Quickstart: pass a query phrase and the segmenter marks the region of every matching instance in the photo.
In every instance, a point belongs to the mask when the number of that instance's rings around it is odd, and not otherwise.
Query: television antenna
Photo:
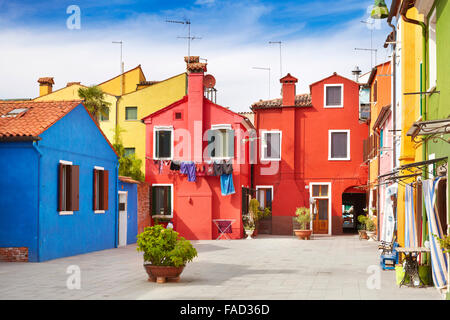
[[[280,79],[281,79],[283,75],[282,74],[282,41],[269,41],[269,44],[279,44],[280,58]]]
[[[199,39],[203,39],[200,37],[191,36],[191,29],[190,31],[191,25],[191,21],[188,19],[184,19],[186,20],[166,20],[167,23],[183,24],[188,26],[188,35],[186,36],[179,36],[176,38],[183,39],[187,39],[188,45],[188,62],[190,62],[190,49],[191,41]]]

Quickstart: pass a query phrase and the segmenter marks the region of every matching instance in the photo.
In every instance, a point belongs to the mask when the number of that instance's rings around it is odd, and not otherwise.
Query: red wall
[[[255,119],[257,131],[281,129],[282,133],[282,159],[279,165],[279,170],[273,175],[261,175],[261,169],[268,166],[257,164],[255,172],[255,185],[274,185],[272,230],[274,234],[292,234],[292,218],[297,207],[304,206],[309,206],[309,189],[306,189],[310,182],[331,182],[332,226],[332,234],[338,234],[342,232],[342,193],[349,187],[365,184],[367,180],[367,168],[363,167],[363,141],[368,135],[368,125],[359,123],[359,84],[335,74],[310,86],[313,107],[287,107],[255,110]],[[328,130],[339,130],[350,130],[350,161],[328,161]],[[344,84],[344,107],[335,109],[329,108],[324,108],[324,84]]]

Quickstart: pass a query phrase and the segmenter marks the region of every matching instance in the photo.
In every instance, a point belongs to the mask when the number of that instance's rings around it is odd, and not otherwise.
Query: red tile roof
[[[71,101],[49,101],[45,102],[25,101],[0,101],[0,139],[17,138],[36,138],[60,119],[77,106],[81,104],[82,100],[75,100]]]
[[[278,99],[266,100],[261,100],[257,102],[252,105],[252,109],[276,108],[278,108],[282,107],[282,100],[283,99],[279,98]],[[311,96],[310,94],[299,94],[301,95],[296,95],[295,100],[295,107],[312,107]]]

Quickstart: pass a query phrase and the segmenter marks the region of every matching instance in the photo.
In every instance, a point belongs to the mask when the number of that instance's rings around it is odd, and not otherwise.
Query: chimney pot
[[[296,88],[296,84],[298,81],[298,79],[294,77],[289,73],[284,77],[279,80],[282,84],[282,106],[295,106]]]

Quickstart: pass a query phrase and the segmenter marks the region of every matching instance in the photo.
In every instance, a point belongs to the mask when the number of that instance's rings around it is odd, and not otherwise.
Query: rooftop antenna
[[[191,24],[191,21],[188,19],[186,19],[182,21],[176,20],[166,20],[167,23],[169,23],[184,24],[188,26],[188,36],[186,37],[187,36],[181,37],[183,36],[179,36],[176,38],[183,39],[187,39],[188,41],[188,60],[190,63],[190,42],[197,39],[201,39],[201,37],[199,37],[191,36],[190,28]]]
[[[371,53],[371,69],[372,69],[374,65],[373,62],[373,52],[375,52],[375,66],[377,62],[377,50],[375,49],[373,49],[373,30],[375,22],[369,22],[368,20],[364,21],[360,21],[360,22],[365,24],[368,25],[371,32],[370,49],[360,48],[355,48],[355,50],[370,51]]]
[[[123,50],[123,41],[112,41],[112,43],[116,44],[120,44],[120,70],[122,76],[124,72],[124,65],[122,52]],[[121,93],[123,96],[123,80],[122,78],[121,85]]]
[[[269,44],[279,44],[280,56],[280,79],[281,79],[283,75],[282,72],[282,41],[269,41]]]
[[[271,84],[270,77],[270,71],[271,71],[270,67],[253,67],[253,69],[263,70],[268,71],[269,86],[268,90],[268,94],[269,94],[268,98],[270,101],[270,82]]]

